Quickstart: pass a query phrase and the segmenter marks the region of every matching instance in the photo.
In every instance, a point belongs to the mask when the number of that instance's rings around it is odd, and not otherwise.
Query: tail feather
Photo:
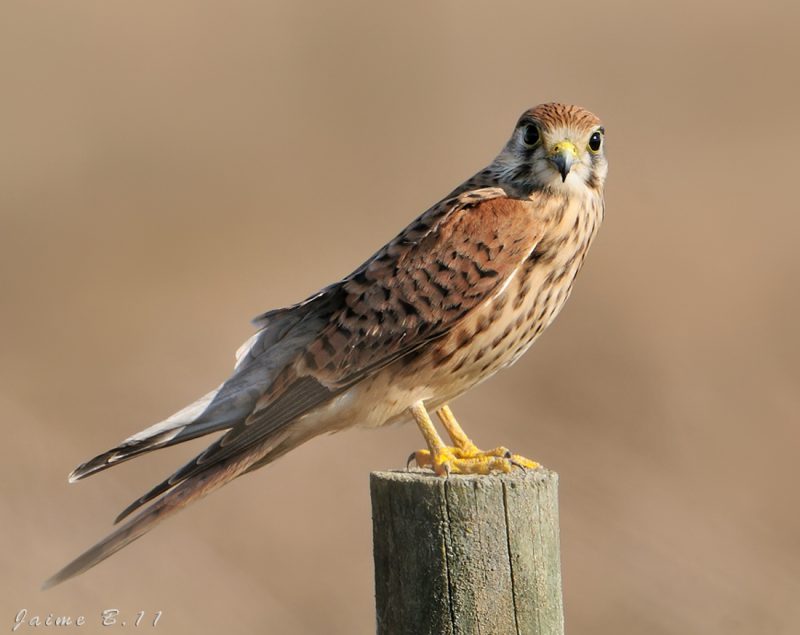
[[[151,530],[154,526],[174,513],[222,486],[244,473],[255,463],[259,462],[263,464],[270,454],[271,449],[282,442],[284,438],[282,435],[252,449],[246,454],[212,466],[207,470],[181,483],[151,505],[82,554],[43,583],[42,589],[48,589],[88,570]]]

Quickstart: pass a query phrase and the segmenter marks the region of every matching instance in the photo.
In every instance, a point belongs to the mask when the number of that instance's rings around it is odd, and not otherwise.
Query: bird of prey
[[[189,406],[74,469],[71,483],[147,452],[220,431],[222,435],[196,457],[128,506],[116,519],[116,523],[138,510],[137,514],[44,583],[47,588],[83,572],[136,539],[172,513],[238,477],[267,464],[315,436],[358,425],[372,427],[414,419],[427,445],[412,455],[420,466],[432,468],[436,474],[508,472],[514,464],[533,469],[538,465],[501,447],[486,451],[477,449],[460,427],[447,403],[519,358],[562,309],[604,215],[603,190],[607,172],[604,144],[605,131],[596,115],[576,106],[547,102],[523,113],[504,147],[494,161],[426,211],[351,274],[297,304],[264,313],[253,320],[258,330],[237,352],[234,373],[223,384]],[[428,412],[436,411],[453,444],[447,446],[435,429]]]

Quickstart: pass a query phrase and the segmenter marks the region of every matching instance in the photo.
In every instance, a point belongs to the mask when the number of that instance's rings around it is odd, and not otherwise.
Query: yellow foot
[[[494,472],[510,472],[515,466],[525,469],[536,469],[539,464],[524,457],[513,454],[506,448],[500,447],[486,451],[482,451],[473,446],[469,448],[464,448],[445,446],[438,452],[433,454],[428,450],[420,450],[411,455],[409,462],[413,458],[418,466],[431,468],[437,475],[442,476],[452,473],[457,474],[480,474],[485,475]]]

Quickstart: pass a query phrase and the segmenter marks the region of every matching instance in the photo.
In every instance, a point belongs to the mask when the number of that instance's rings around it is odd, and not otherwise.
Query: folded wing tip
[[[68,483],[74,483],[87,477],[109,466],[109,463],[106,459],[106,453],[83,463],[74,468],[68,477]]]
[[[87,464],[84,463],[72,470],[68,476],[68,483],[74,483],[83,479],[91,473],[91,469],[87,468]]]
[[[116,525],[131,514],[134,511],[147,501],[141,501],[141,499],[137,499],[116,516],[114,520],[113,519],[113,524]]]

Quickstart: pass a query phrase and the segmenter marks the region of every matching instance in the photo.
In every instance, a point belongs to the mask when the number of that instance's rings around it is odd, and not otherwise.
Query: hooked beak
[[[576,147],[572,142],[564,140],[554,145],[550,151],[549,158],[560,174],[562,178],[562,183],[566,180],[571,168],[578,156],[578,152]]]

